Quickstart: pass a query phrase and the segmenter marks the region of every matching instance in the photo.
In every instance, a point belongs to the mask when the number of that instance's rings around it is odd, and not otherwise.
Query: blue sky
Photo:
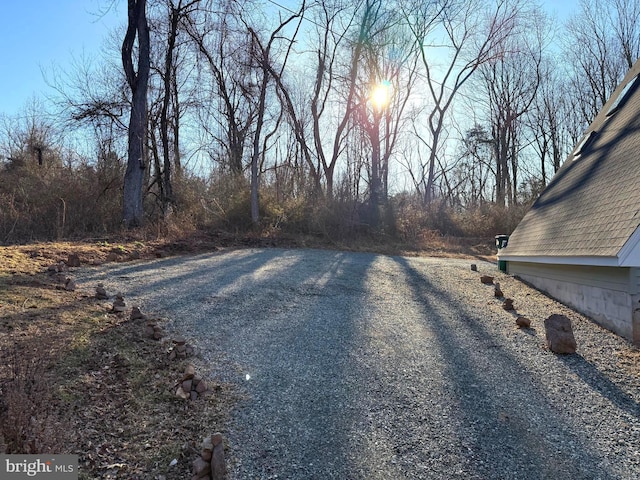
[[[74,57],[78,58],[85,54],[90,57],[98,55],[110,31],[126,22],[126,0],[0,0],[3,21],[0,30],[0,114],[17,115],[35,97],[44,97],[52,91],[45,83],[42,72],[56,68],[70,70]],[[558,14],[562,19],[577,8],[578,0],[545,0],[548,11]]]
[[[55,66],[64,69],[70,69],[74,56],[77,58],[83,55],[97,55],[107,36],[108,32],[126,20],[126,0],[0,0],[3,20],[0,29],[0,112],[12,115],[19,113],[34,96],[43,96],[49,93],[51,89],[45,83],[42,71],[49,71]],[[104,15],[98,15],[102,11],[106,11],[111,4],[112,8]]]

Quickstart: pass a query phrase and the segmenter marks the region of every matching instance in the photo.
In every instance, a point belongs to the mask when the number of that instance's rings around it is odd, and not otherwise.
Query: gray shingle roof
[[[607,118],[608,106],[613,102],[626,84],[640,72],[640,62],[638,60],[586,132],[597,131],[592,140],[578,156],[569,155],[566,161],[511,235],[508,245],[500,254],[511,256],[581,256],[615,257],[640,224],[640,85],[636,84],[617,112]]]

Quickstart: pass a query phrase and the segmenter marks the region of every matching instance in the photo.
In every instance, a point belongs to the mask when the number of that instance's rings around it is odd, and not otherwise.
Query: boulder
[[[207,382],[204,380],[202,380],[196,384],[195,387],[195,391],[200,394],[201,394],[207,391],[208,387]]]
[[[552,352],[560,354],[572,354],[576,352],[577,344],[573,333],[570,319],[564,315],[553,314],[544,321],[547,345]]]
[[[518,316],[516,320],[516,323],[519,328],[530,328],[531,322],[527,317],[522,316]]]
[[[494,278],[494,277],[486,275],[483,275],[480,277],[481,283],[491,285],[489,284],[493,284]]]
[[[183,386],[179,386],[176,391],[176,396],[177,396],[185,400],[189,399],[190,397],[190,392],[186,392],[182,387]]]
[[[506,297],[502,305],[502,308],[507,311],[512,311],[515,309],[513,305],[513,299],[507,298]]]
[[[212,435],[214,447],[212,454],[211,464],[211,478],[214,480],[224,480],[226,473],[226,466],[224,456],[224,447],[222,441],[222,434],[216,434],[213,436],[220,436],[219,442],[215,442]]]
[[[201,448],[201,456],[204,460],[209,462],[211,461],[213,449],[214,447],[209,436],[203,440]]]
[[[98,284],[98,285],[95,290],[96,292],[95,296],[96,298],[101,300],[105,300],[109,298],[109,295],[106,290],[102,284]]]
[[[193,462],[193,474],[198,478],[203,478],[208,476],[211,471],[211,464],[199,457]]]
[[[223,439],[223,437],[221,433],[217,432],[211,435],[211,443],[214,447],[222,443]]]
[[[143,314],[138,306],[133,306],[131,312],[130,316],[130,320],[132,320],[145,319],[145,315]]]
[[[81,262],[79,256],[76,254],[69,254],[66,262],[66,266],[75,268],[81,266]]]
[[[126,305],[124,301],[124,299],[122,295],[117,295],[116,298],[113,303],[112,308],[112,313],[122,313],[126,311]]]
[[[183,380],[188,380],[194,378],[195,374],[195,366],[192,364],[188,364],[185,369]]]
[[[75,280],[74,280],[71,278],[67,278],[65,282],[65,284],[64,289],[68,291],[75,291],[75,290],[77,286]]]

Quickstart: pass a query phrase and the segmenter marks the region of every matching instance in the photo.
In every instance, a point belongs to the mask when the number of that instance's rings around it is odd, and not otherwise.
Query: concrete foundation
[[[637,286],[630,268],[596,267],[533,264],[509,262],[508,267],[509,273],[518,277],[554,298],[591,318],[602,326],[627,339],[636,342],[640,341],[640,295],[636,295]]]

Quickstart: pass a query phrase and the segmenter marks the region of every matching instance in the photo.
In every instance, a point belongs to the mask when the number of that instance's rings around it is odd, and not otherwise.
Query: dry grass
[[[80,455],[80,478],[104,478],[149,479],[164,475],[166,479],[187,477],[200,438],[217,430],[224,431],[227,415],[237,398],[236,393],[228,386],[209,379],[213,387],[213,396],[186,403],[173,395],[173,387],[184,368],[184,363],[169,362],[166,353],[168,345],[143,338],[143,323],[108,313],[105,305],[86,293],[64,291],[45,271],[47,266],[67,258],[69,253],[77,253],[85,263],[101,263],[116,250],[118,262],[133,257],[151,257],[171,250],[171,244],[143,245],[139,242],[113,244],[102,242],[98,244],[49,243],[0,248],[0,450],[9,453],[68,453]],[[177,466],[168,466],[173,459],[177,459]]]

